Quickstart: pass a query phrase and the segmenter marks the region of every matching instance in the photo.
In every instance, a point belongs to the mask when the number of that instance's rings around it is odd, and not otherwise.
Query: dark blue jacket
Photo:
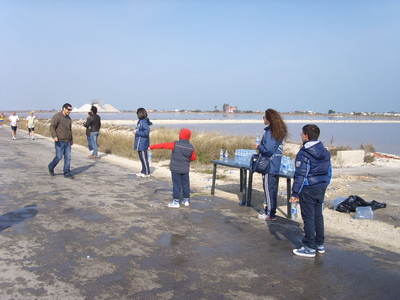
[[[149,147],[150,143],[149,137],[150,133],[150,127],[152,124],[148,118],[144,119],[140,119],[137,123],[137,130],[135,135],[134,150],[141,151],[147,151]]]
[[[194,148],[192,144],[190,144],[189,140],[180,139],[179,141],[174,142],[174,150],[173,148],[170,164],[170,168],[171,172],[172,172],[180,174],[184,174],[189,173],[190,169],[190,163]]]
[[[259,153],[263,156],[271,158],[269,174],[275,175],[279,174],[279,171],[282,157],[283,147],[283,141],[279,141],[274,138],[271,133],[271,128],[272,127],[268,126],[264,128],[265,132],[258,147]]]
[[[314,140],[305,142],[296,156],[295,167],[294,181],[292,189],[292,197],[298,197],[298,195],[305,186],[312,187],[316,187],[329,185],[332,175],[332,169],[330,160],[331,156],[329,152],[320,141]]]

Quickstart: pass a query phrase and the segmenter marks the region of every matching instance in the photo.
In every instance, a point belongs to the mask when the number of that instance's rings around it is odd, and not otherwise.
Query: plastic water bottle
[[[288,172],[289,164],[288,166],[288,161],[286,156],[282,156],[281,165],[281,169],[282,173],[286,175]]]
[[[355,220],[356,219],[368,219],[373,220],[374,218],[374,214],[372,210],[371,206],[360,206],[356,208]]]
[[[225,157],[225,161],[228,161],[229,157],[229,154],[227,149],[225,152],[224,159]]]
[[[219,158],[221,160],[223,160],[224,156],[224,152],[223,149],[220,149],[220,153]]]
[[[297,202],[292,202],[291,205],[291,220],[297,220],[298,215],[297,212]]]
[[[257,132],[256,137],[256,143],[259,144],[260,142],[260,136]]]
[[[151,162],[152,162],[152,156],[153,158],[152,153],[152,152],[150,149],[148,152],[148,161]]]

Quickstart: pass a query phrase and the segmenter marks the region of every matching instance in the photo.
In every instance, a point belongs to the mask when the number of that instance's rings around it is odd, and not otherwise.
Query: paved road
[[[221,198],[198,194],[193,198],[190,208],[170,209],[166,207],[171,198],[171,184],[152,177],[140,179],[134,175],[135,171],[110,162],[104,157],[98,161],[90,160],[86,154],[73,149],[72,170],[76,180],[65,179],[62,175],[62,165],[57,166],[55,178],[48,175],[47,166],[54,154],[53,143],[41,137],[33,141],[26,139],[26,133],[19,132],[16,140],[12,142],[9,128],[0,129],[0,299],[362,299],[399,299],[400,255],[374,245],[361,244],[354,240],[338,236],[328,236],[326,255],[319,255],[314,259],[295,257],[290,251],[299,245],[302,238],[300,224],[280,217],[276,222],[268,223],[256,219],[254,210]]]

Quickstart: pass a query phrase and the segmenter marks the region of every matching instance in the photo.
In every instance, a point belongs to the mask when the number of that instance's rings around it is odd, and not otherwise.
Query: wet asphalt
[[[27,133],[19,130],[16,141],[11,140],[11,129],[7,127],[0,130],[0,299],[400,299],[400,255],[392,251],[342,236],[327,236],[326,253],[315,258],[303,258],[292,255],[292,249],[301,246],[302,224],[281,217],[275,222],[267,222],[256,219],[256,211],[251,207],[242,207],[231,201],[195,191],[190,206],[177,209],[168,208],[172,189],[171,183],[153,178],[138,178],[135,174],[140,169],[133,170],[111,162],[104,156],[98,160],[88,159],[88,153],[73,149],[71,170],[76,179],[65,179],[62,174],[62,160],[55,170],[56,176],[52,177],[48,174],[47,166],[54,156],[54,143],[40,136],[33,141],[27,139]]]

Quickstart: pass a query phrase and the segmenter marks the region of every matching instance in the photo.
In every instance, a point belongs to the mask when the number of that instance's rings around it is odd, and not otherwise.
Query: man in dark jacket
[[[317,252],[321,254],[325,252],[324,243],[325,238],[324,233],[324,223],[322,211],[322,207],[326,189],[330,182],[331,176],[331,172],[330,153],[318,139],[320,134],[320,130],[316,125],[308,124],[303,127],[301,135],[303,143],[303,146],[296,156],[294,180],[290,202],[300,202],[302,218],[304,222],[304,229],[305,235],[303,239],[304,246],[299,249],[293,249],[295,255],[306,257],[315,257]]]
[[[91,145],[93,149],[93,153],[88,157],[95,159],[98,158],[98,144],[97,144],[99,133],[101,126],[101,119],[99,115],[97,113],[97,107],[93,105],[91,108],[92,115],[90,119],[86,122],[84,124],[85,127],[90,128],[90,135]]]
[[[191,131],[188,129],[181,129],[179,136],[179,141],[157,144],[150,146],[150,149],[168,149],[172,150],[170,165],[171,174],[173,183],[173,201],[167,205],[168,207],[175,208],[180,208],[180,193],[183,192],[183,203],[185,206],[189,206],[190,200],[190,181],[189,176],[190,166],[190,162],[196,160],[197,156],[193,146],[189,141],[191,137]]]
[[[54,140],[55,144],[56,155],[52,161],[48,166],[48,169],[51,176],[55,176],[54,169],[62,158],[64,155],[64,165],[63,172],[65,178],[74,179],[74,177],[70,171],[71,151],[71,147],[73,143],[72,130],[72,123],[71,119],[69,115],[72,110],[72,106],[68,103],[65,103],[62,108],[62,111],[54,115],[51,120],[50,128],[50,132]]]

